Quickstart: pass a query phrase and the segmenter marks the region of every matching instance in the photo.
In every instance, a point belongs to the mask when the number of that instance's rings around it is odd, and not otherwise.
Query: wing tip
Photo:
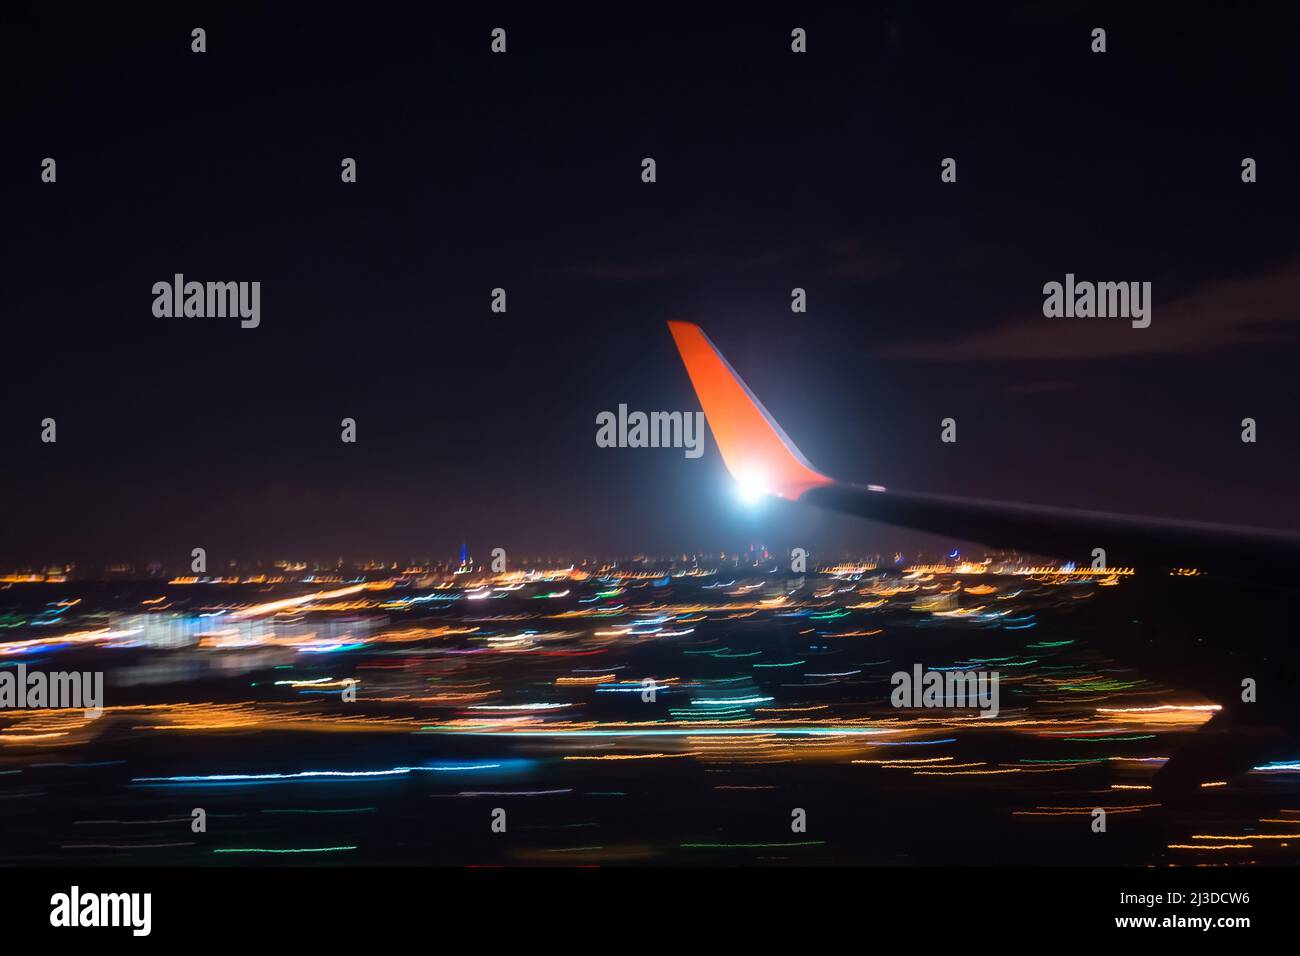
[[[765,493],[794,501],[811,488],[834,483],[811,465],[736,372],[698,324],[680,320],[668,320],[668,326],[729,472],[740,486],[744,497],[759,497]]]

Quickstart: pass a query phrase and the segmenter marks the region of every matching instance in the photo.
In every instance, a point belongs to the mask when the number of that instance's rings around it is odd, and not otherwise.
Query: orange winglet
[[[745,384],[699,326],[682,321],[669,321],[668,325],[727,468],[746,495],[768,494],[791,500],[797,499],[810,488],[833,483],[831,479],[815,470]]]

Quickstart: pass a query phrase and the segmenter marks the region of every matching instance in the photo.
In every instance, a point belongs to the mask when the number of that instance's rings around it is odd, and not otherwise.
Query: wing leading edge
[[[1187,567],[1241,574],[1267,563],[1272,570],[1291,570],[1300,558],[1300,536],[1261,529],[887,490],[881,486],[844,483],[825,476],[810,464],[701,329],[692,323],[673,321],[668,324],[729,473],[744,488],[898,526],[979,542],[989,546],[1064,557],[1090,557],[1093,548],[1104,548],[1110,567]]]

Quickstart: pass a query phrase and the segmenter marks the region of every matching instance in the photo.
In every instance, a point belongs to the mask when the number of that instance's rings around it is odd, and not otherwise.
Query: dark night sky
[[[1050,2],[960,13],[939,7],[707,13],[696,7],[553,12],[354,5],[286,12],[53,13],[16,6],[3,15],[5,280],[0,565],[71,559],[183,560],[199,544],[215,559],[283,556],[447,556],[465,535],[479,553],[678,551],[752,543],[874,550],[916,543],[905,533],[777,504],[754,514],[736,505],[714,444],[694,462],[675,450],[599,450],[593,438],[602,409],[698,409],[664,320],[697,320],[812,461],[835,476],[918,490],[1296,529],[1300,269],[1294,126],[1300,90],[1294,32],[1265,8],[1154,6],[1142,13]],[[1043,319],[1041,287],[1071,271],[1081,279],[1152,281],[1153,326],[1133,331],[1123,320]],[[234,319],[155,319],[150,286],[177,272],[198,280],[261,280],[262,327],[244,331]],[[1108,28],[1109,53],[1089,53],[1091,27]],[[809,30],[809,54],[789,52],[791,27]],[[790,314],[791,287],[808,289],[809,314]],[[341,157],[358,159],[359,183],[339,183]],[[958,419],[959,443],[939,444],[942,417]],[[493,26],[508,29],[508,54],[488,52]],[[958,184],[939,182],[941,157],[958,159]],[[339,442],[342,417],[358,419],[359,444]],[[1238,440],[1243,416],[1259,419],[1258,444]],[[1258,159],[1259,183],[1240,183],[1241,157]],[[493,286],[508,289],[508,314],[488,311]],[[208,53],[189,52],[191,27],[208,29]],[[39,182],[42,157],[58,160],[58,184]],[[58,420],[58,444],[39,442],[43,417]],[[658,160],[658,183],[640,182],[641,157]]]

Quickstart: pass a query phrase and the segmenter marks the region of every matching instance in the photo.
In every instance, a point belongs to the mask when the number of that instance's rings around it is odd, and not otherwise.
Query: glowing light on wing
[[[739,483],[742,500],[754,500],[768,494],[794,501],[810,488],[832,483],[830,479],[815,470],[793,444],[700,328],[692,323],[672,321],[668,324],[729,473]]]

